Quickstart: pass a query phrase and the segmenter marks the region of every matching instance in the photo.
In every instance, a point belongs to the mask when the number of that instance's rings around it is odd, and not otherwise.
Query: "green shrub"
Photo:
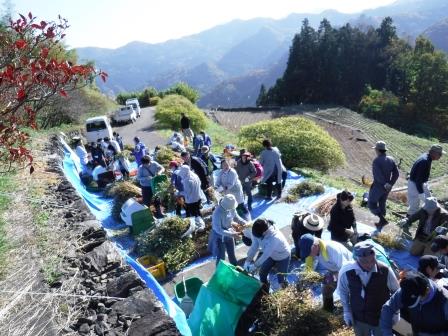
[[[242,128],[239,135],[239,141],[240,145],[249,151],[258,155],[262,149],[262,141],[267,138],[271,139],[274,146],[278,147],[282,154],[282,159],[285,166],[289,168],[296,167],[304,167],[313,168],[325,171],[335,167],[343,165],[345,161],[345,157],[340,146],[336,140],[330,136],[327,132],[312,121],[301,117],[287,117],[266,121],[262,121]]]
[[[163,92],[163,96],[161,97],[174,94],[183,96],[188,99],[191,103],[195,104],[198,101],[199,97],[199,92],[187,84],[182,82],[179,82],[165,91]]]
[[[363,96],[359,104],[359,109],[362,114],[370,118],[385,122],[390,125],[396,126],[400,126],[401,121],[400,114],[400,103],[398,98],[394,94],[390,92],[385,90],[381,91],[373,89],[369,86],[367,86],[366,91],[366,95]]]
[[[195,133],[205,128],[207,123],[207,119],[203,112],[183,96],[175,95],[168,95],[159,102],[156,109],[155,118],[161,127],[176,130],[180,128],[181,113],[185,113],[190,120],[190,126]]]
[[[157,106],[161,99],[160,97],[153,97],[149,98],[149,106]]]

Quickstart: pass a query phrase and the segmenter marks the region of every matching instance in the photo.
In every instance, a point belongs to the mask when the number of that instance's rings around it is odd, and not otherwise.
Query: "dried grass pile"
[[[288,190],[288,194],[285,198],[285,201],[289,203],[293,203],[297,202],[299,198],[308,197],[308,196],[317,195],[321,194],[325,192],[324,186],[322,184],[309,181],[305,181],[295,185]]]
[[[318,204],[316,205],[315,210],[317,214],[323,217],[329,215],[332,208],[336,203],[337,202],[336,197],[332,197],[324,200]]]
[[[183,268],[197,256],[195,248],[195,244],[192,238],[180,238],[189,228],[190,222],[188,219],[184,219],[174,216],[163,220],[161,224],[152,230],[141,233],[136,239],[137,243],[137,253],[140,255],[150,255],[159,257],[165,262],[169,271],[173,272],[177,272]]]
[[[112,212],[111,210],[112,217],[116,220],[121,221],[120,213],[122,205],[128,200],[133,197],[142,197],[141,189],[132,182],[124,181],[119,181],[121,182],[116,182],[108,186],[104,192],[105,196],[114,198],[113,203]]]
[[[354,335],[352,334],[342,334],[338,331],[345,332],[341,315],[331,314],[321,309],[320,305],[313,296],[310,290],[300,290],[293,286],[290,286],[285,289],[263,297],[261,301],[259,320],[260,326],[259,334],[284,336],[297,335],[311,335],[315,336],[338,335]]]
[[[392,200],[400,203],[407,204],[408,199],[407,198],[407,191],[398,191],[394,192],[391,192],[388,197],[388,198]]]
[[[323,282],[324,278],[324,275],[314,271],[303,271],[298,273],[298,277],[299,279],[296,285],[299,290],[305,290],[317,285],[319,285]]]
[[[373,236],[372,238],[377,242],[383,246],[383,247],[392,249],[401,250],[405,249],[405,245],[404,244],[403,239],[400,235],[391,233],[381,232],[378,234]]]

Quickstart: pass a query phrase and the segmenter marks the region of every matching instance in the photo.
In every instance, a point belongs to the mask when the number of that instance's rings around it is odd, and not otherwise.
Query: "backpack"
[[[256,170],[256,174],[255,178],[257,179],[262,177],[264,171],[262,166],[258,160],[254,159],[253,158],[252,162],[254,165]]]
[[[191,159],[192,160],[194,160],[198,162],[203,170],[203,171],[206,177],[207,176],[209,175],[209,170],[207,164],[200,158],[196,156],[192,156]]]

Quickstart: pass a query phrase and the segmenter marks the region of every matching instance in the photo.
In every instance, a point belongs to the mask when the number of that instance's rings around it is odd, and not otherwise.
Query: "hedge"
[[[278,147],[282,154],[282,160],[286,167],[290,168],[294,167],[319,169],[325,171],[345,164],[345,156],[338,142],[333,138],[326,131],[311,120],[301,117],[285,117],[272,120],[259,122],[242,128],[239,134],[239,141],[240,145],[249,151],[257,155],[263,150],[262,141],[267,138],[272,140],[273,146]]]
[[[180,130],[180,125],[181,113],[185,113],[190,120],[190,126],[195,133],[206,128],[207,119],[204,113],[186,98],[178,95],[169,95],[158,102],[156,110],[155,117],[161,127],[176,130]]]

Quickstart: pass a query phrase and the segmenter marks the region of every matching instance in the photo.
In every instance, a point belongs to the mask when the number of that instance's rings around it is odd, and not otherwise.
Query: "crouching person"
[[[253,223],[252,230],[252,243],[247,255],[247,258],[243,268],[250,272],[254,272],[256,269],[260,269],[259,273],[260,281],[269,287],[268,276],[271,269],[275,266],[277,270],[278,283],[284,287],[287,285],[285,275],[288,271],[290,260],[290,247],[285,237],[281,231],[276,228],[271,220],[262,219],[258,219]],[[260,257],[254,261],[255,256],[259,250],[262,253]]]
[[[355,245],[353,250],[354,260],[349,262],[343,266],[339,273],[337,289],[343,306],[343,313],[345,324],[353,327],[356,336],[382,336],[379,324],[382,306],[399,287],[398,282],[392,269],[384,263],[376,260],[375,247],[368,242],[360,242]]]
[[[333,294],[336,288],[338,272],[346,262],[353,260],[351,252],[346,247],[339,243],[334,241],[325,241],[310,234],[306,234],[301,237],[299,242],[301,259],[305,261],[306,265],[306,270],[315,270],[319,266],[327,271],[322,288],[323,304],[324,310],[331,311],[334,309]]]
[[[407,308],[409,315],[409,323],[411,324],[413,335],[418,336],[444,336],[448,335],[448,291],[439,287],[432,281],[419,272],[408,271],[400,281],[400,287],[383,306],[381,314],[380,324],[383,336],[393,336],[392,328],[394,323],[393,316],[402,308]]]

